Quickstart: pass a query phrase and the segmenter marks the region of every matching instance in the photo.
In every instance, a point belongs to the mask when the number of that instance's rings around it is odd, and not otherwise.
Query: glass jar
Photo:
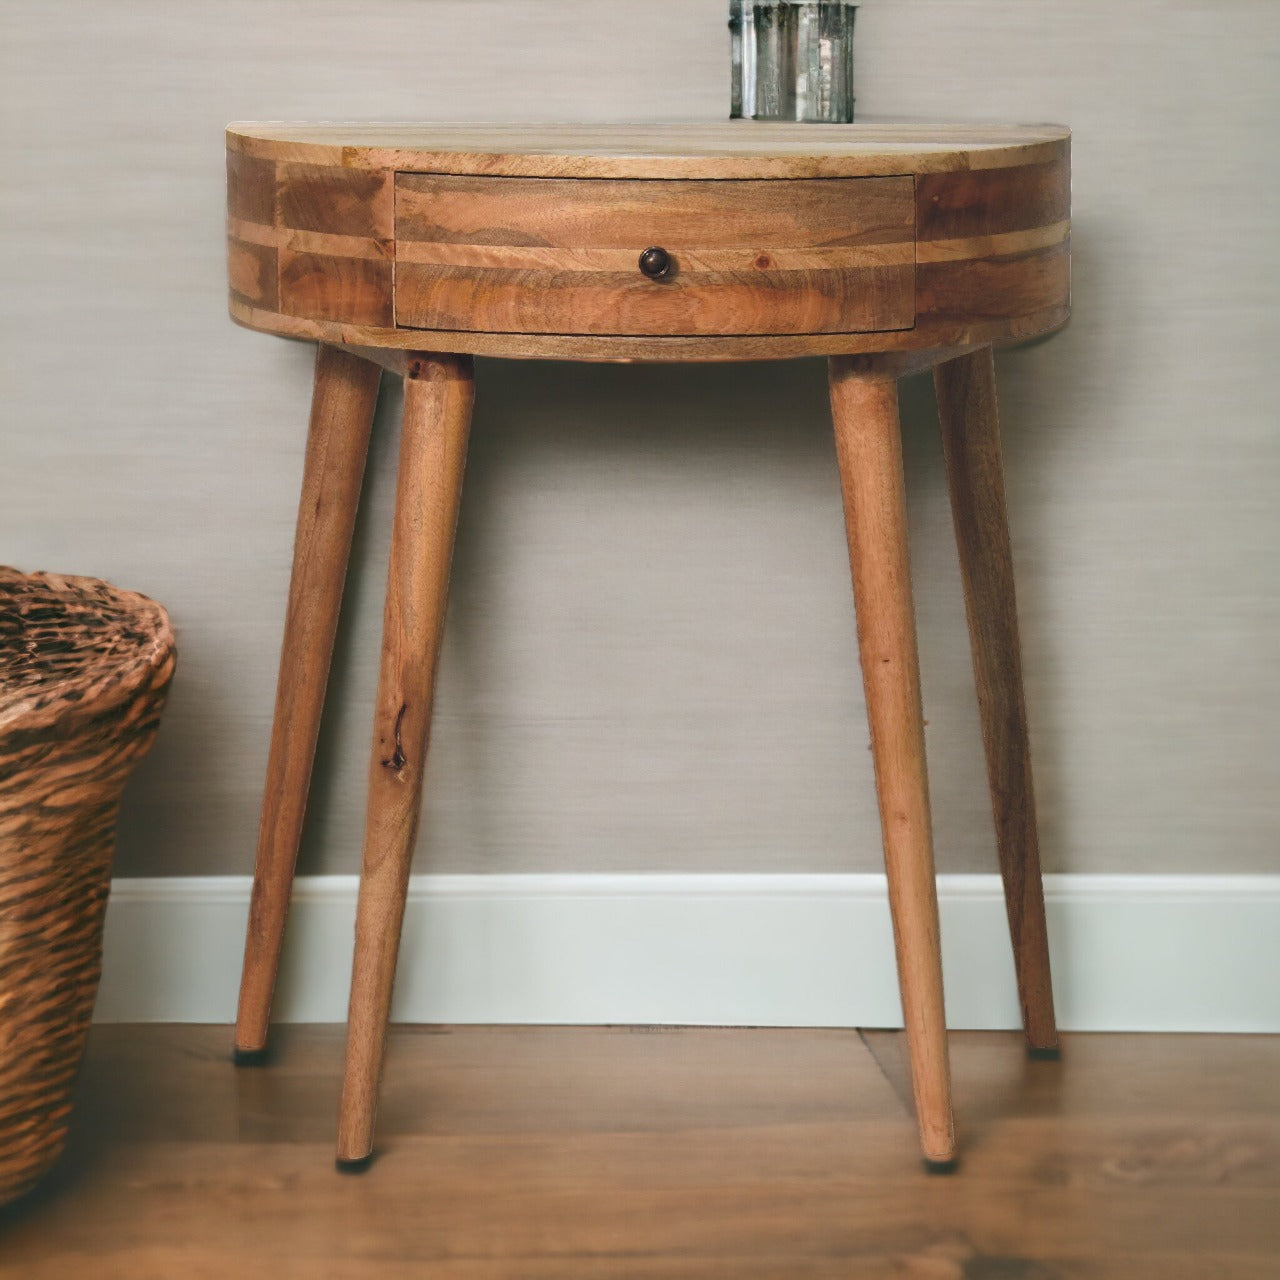
[[[856,5],[842,0],[782,0],[730,0],[731,66],[732,70],[731,117],[767,120],[791,120],[821,122],[851,122],[854,115],[853,74],[853,34]]]

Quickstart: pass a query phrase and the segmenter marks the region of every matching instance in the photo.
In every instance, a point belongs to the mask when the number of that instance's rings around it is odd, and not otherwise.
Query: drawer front
[[[623,180],[484,177],[399,172],[395,188],[395,322],[399,327],[535,334],[689,336],[871,332],[912,328],[914,321],[914,182],[911,176],[806,180]],[[640,254],[651,245],[665,249],[671,266],[661,278],[646,277],[638,265]]]

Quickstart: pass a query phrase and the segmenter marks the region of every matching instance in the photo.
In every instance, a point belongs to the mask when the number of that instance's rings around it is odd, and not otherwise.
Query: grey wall
[[[251,865],[309,397],[310,350],[234,328],[224,315],[221,127],[232,118],[715,119],[728,107],[723,0],[648,0],[646,21],[667,34],[662,56],[643,54],[635,5],[614,0],[225,0],[6,0],[0,11],[0,367],[0,561],[104,576],[164,600],[180,630],[180,669],[163,733],[127,800],[118,865],[122,874],[245,873]],[[1010,493],[1046,863],[1054,871],[1248,871],[1274,868],[1280,776],[1280,496],[1279,6],[1264,3],[870,0],[858,16],[859,108],[868,114],[1065,121],[1075,128],[1075,319],[1058,337],[999,356]],[[734,367],[600,367],[482,361],[418,870],[818,870],[875,868],[878,838],[822,363],[809,361]],[[913,550],[940,866],[957,872],[994,866],[963,615],[929,384],[904,386]],[[389,386],[381,406],[302,866],[313,873],[357,867],[399,404]]]

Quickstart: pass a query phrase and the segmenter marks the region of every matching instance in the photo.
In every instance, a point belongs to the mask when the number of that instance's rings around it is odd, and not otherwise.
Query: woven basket
[[[101,969],[102,937],[119,801],[128,775],[153,742],[174,666],[174,639],[165,609],[146,598],[91,579],[20,573],[0,566],[0,1205],[28,1191],[57,1158],[66,1142],[73,1084],[85,1042]]]

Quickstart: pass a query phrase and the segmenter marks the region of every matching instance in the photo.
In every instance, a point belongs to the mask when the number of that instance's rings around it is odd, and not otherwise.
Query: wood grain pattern
[[[257,1054],[265,1048],[289,900],[309,790],[314,755],[381,374],[379,367],[346,351],[321,344],[317,350],[313,396],[276,695],[234,1043],[238,1054]]]
[[[284,1026],[273,1072],[232,1073],[221,1027],[94,1026],[80,1089],[79,1124],[48,1189],[0,1218],[4,1269],[23,1280],[172,1280],[177,1276],[233,1276],[241,1280],[500,1280],[655,1280],[1272,1280],[1280,1257],[1280,1038],[1237,1036],[1068,1035],[1065,1064],[1027,1063],[1014,1033],[955,1033],[951,1044],[957,1102],[972,1116],[963,1176],[926,1178],[911,1150],[911,1093],[902,1033],[813,1030],[400,1027],[391,1034],[380,1156],[363,1183],[335,1178],[327,1164],[329,1105],[342,1071],[342,1028]]]
[[[321,165],[281,163],[277,171],[277,225],[286,228],[324,232],[349,236],[388,239],[393,235],[394,207],[393,175],[389,173]]]
[[[779,182],[627,181],[508,179],[402,174],[397,177],[396,321],[401,326],[489,331],[642,335],[821,332],[907,328],[912,320],[913,185],[909,177]],[[637,256],[647,245],[661,245],[673,258],[668,277],[653,281],[638,271]]]
[[[1032,1050],[1053,1051],[1057,1042],[1027,721],[1016,610],[1013,563],[1008,524],[999,433],[994,361],[989,347],[937,365],[934,374],[942,436],[964,591],[999,855],[1027,1044]]]
[[[406,405],[350,1007],[348,1054],[339,1125],[338,1162],[363,1164],[371,1153],[384,1042],[414,834],[471,396],[469,352],[602,358],[755,358],[832,351],[831,390],[904,1011],[912,1052],[915,1101],[926,1158],[942,1165],[954,1158],[935,888],[914,618],[910,590],[895,377],[977,345],[1041,333],[1065,319],[1069,300],[1069,156],[1067,132],[956,127],[804,131],[656,128],[642,131],[433,129],[263,127],[228,131],[231,150],[277,167],[273,226],[229,212],[235,241],[278,253],[278,314],[233,295],[232,316],[274,332],[328,338],[405,369]],[[653,281],[628,260],[653,244],[671,255],[671,272]],[[462,334],[452,352],[426,353]],[[402,358],[385,354],[421,341]]]
[[[413,848],[419,819],[436,668],[445,615],[450,568],[472,407],[473,375],[470,359],[430,356],[412,362],[405,377],[404,417],[384,619],[382,658],[376,710],[348,1022],[348,1041],[340,1110],[337,1155],[340,1163],[361,1162],[371,1154],[388,1018]]]
[[[276,247],[250,242],[228,235],[228,279],[232,299],[248,306],[273,310],[278,308],[278,253]]]
[[[939,329],[1036,316],[1054,311],[1066,312],[1070,301],[1070,153],[1065,143],[1061,154],[1048,161],[975,172],[918,174],[916,181],[917,270],[916,275],[917,327],[923,335]]]
[[[1070,172],[1064,156],[1048,162],[974,172],[919,175],[915,184],[917,237],[924,241],[991,235],[1058,223],[1070,217]]]
[[[495,124],[232,123],[227,130],[227,146],[238,153],[258,158],[362,169],[527,177],[618,178],[808,179],[982,170],[1054,160],[1064,153],[1071,132],[1057,125],[994,125],[947,123],[868,123],[814,126],[781,122],[736,121],[653,125]]]
[[[744,128],[664,126],[640,128],[437,126],[234,126],[228,131],[233,318],[266,331],[354,345],[528,357],[600,359],[746,359],[1000,343],[1042,334],[1065,322],[1069,305],[1069,136],[1065,130],[954,126],[850,126],[822,130],[748,125]],[[651,243],[673,252],[675,271],[658,283],[640,276],[633,259]],[[270,226],[262,221],[267,174],[276,186]],[[271,302],[268,249],[277,252],[278,289]]]
[[[397,273],[397,319],[402,326],[490,332],[655,336],[880,331],[909,328],[911,317],[911,266],[811,271],[683,271],[675,278],[654,282],[632,272],[540,271],[438,266],[399,266]]]
[[[944,332],[977,336],[984,321],[996,326],[1010,319],[1066,314],[1070,291],[1070,246],[1065,242],[1051,248],[1008,256],[918,264],[916,275],[917,328],[920,334]]]
[[[905,1028],[910,1045],[915,1106],[926,1160],[945,1165],[955,1158],[956,1146],[950,1096],[937,897],[934,870],[918,658],[907,543],[906,512],[896,380],[868,375],[835,357],[830,364],[831,400],[855,596],[860,656],[872,746]]]
[[[396,235],[401,240],[460,244],[533,245],[567,249],[617,247],[637,252],[649,244],[731,247],[757,251],[771,247],[821,247],[909,244],[913,237],[913,181],[906,177],[811,181],[625,181],[479,178],[429,174],[399,174],[396,183]]]
[[[275,221],[276,165],[272,159],[255,158],[228,147],[227,155],[228,216],[247,222],[270,227]]]
[[[125,782],[154,740],[175,664],[174,635],[164,608],[145,597],[92,579],[20,572],[0,565],[0,1205],[22,1195],[48,1171],[66,1142],[74,1084],[97,990],[117,814]]]
[[[342,321],[358,325],[390,325],[393,318],[392,283],[392,264],[363,257],[347,257],[285,249],[279,252],[279,305],[283,312],[308,319]]]
[[[1043,335],[1066,324],[1070,312],[1065,305],[1007,320],[932,321],[928,326],[929,342],[921,342],[925,332],[918,320],[914,329],[866,333],[692,337],[619,337],[595,335],[505,334],[455,330],[393,329],[292,317],[247,306],[232,297],[228,309],[232,319],[246,327],[273,334],[381,351],[460,353],[516,359],[572,360],[604,363],[760,361],[820,355],[869,354],[919,352],[927,363],[934,349],[1008,343]]]

